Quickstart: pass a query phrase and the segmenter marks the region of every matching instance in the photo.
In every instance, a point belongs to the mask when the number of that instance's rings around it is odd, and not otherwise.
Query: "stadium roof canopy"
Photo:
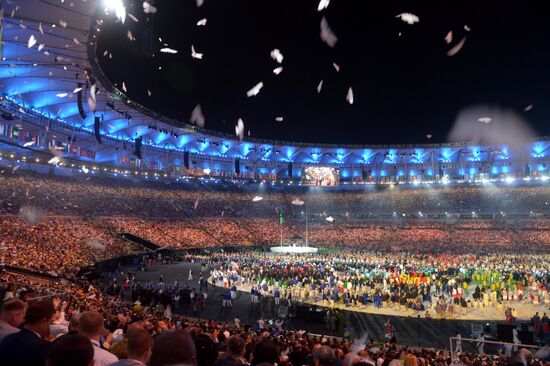
[[[94,151],[93,159],[98,162],[119,162],[122,156],[132,157],[135,139],[143,138],[143,161],[160,162],[165,166],[182,164],[187,151],[198,168],[217,164],[218,169],[229,169],[237,158],[248,162],[248,169],[255,172],[262,167],[267,173],[279,172],[278,168],[291,162],[297,165],[333,165],[358,171],[362,169],[382,172],[384,165],[414,165],[431,164],[432,175],[436,164],[483,162],[509,161],[515,157],[522,168],[530,158],[544,158],[549,145],[544,139],[530,143],[517,154],[505,146],[482,147],[461,143],[417,146],[345,146],[310,144],[244,138],[203,130],[184,122],[169,119],[157,111],[150,110],[129,99],[109,81],[98,66],[96,50],[96,33],[101,31],[102,21],[113,21],[114,15],[106,12],[104,2],[93,0],[14,0],[2,2],[3,10],[2,32],[3,46],[1,51],[0,86],[4,124],[26,129],[35,129],[42,139],[33,149],[48,150],[48,139],[65,140]],[[94,135],[96,118],[100,119],[101,144]]]

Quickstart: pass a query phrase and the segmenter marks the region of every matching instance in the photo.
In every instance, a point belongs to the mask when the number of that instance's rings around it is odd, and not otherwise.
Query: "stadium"
[[[229,123],[217,115],[279,88],[271,78],[232,100],[207,82],[216,69],[234,67],[224,54],[197,53],[195,46],[209,37],[197,35],[189,59],[206,64],[207,71],[164,59],[181,54],[179,40],[161,30],[173,21],[186,38],[196,28],[209,28],[227,9],[218,0],[192,1],[184,5],[160,1],[1,0],[0,127],[0,363],[8,365],[387,365],[543,365],[548,364],[550,293],[550,138],[525,132],[523,117],[491,107],[476,107],[460,113],[448,136],[438,132],[442,123],[423,125],[420,139],[408,136],[413,127],[389,128],[390,145],[377,132],[380,126],[334,129],[334,124],[285,126],[303,108],[269,94],[255,107],[243,107],[251,120],[228,111]],[[313,33],[323,50],[345,42],[345,23],[332,8],[343,6],[324,0],[307,3],[307,10],[322,29]],[[302,38],[290,38],[284,60],[271,38],[260,59],[268,59],[272,79],[292,72],[292,46]],[[330,71],[302,102],[306,106],[339,78],[351,78],[344,62],[329,60]],[[367,93],[345,85],[340,107],[325,100],[316,103],[342,112],[342,125]],[[409,29],[423,24],[415,14],[402,12],[392,24],[396,38],[416,37]],[[456,30],[438,40],[453,47],[445,57],[455,60],[467,40]],[[244,65],[245,73],[228,72],[248,85],[256,69]],[[268,5],[230,5],[249,10],[252,18]],[[277,116],[271,127],[257,115],[266,111]],[[474,44],[476,27],[461,26]],[[342,32],[338,39],[326,23],[327,17]],[[152,70],[166,72],[164,78],[144,69],[157,62]],[[222,64],[208,64],[209,56],[224,58]],[[344,141],[375,141],[371,144],[338,143]],[[297,72],[289,81],[303,83]],[[314,143],[322,133],[328,142]],[[256,45],[238,51],[256,52]],[[532,103],[523,109],[525,115],[534,108]],[[285,110],[284,120],[275,109]]]

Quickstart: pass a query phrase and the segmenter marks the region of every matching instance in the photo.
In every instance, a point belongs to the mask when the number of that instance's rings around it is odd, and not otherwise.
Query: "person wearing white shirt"
[[[100,336],[104,326],[104,321],[102,315],[96,312],[88,311],[82,314],[79,320],[79,333],[90,339],[94,348],[93,366],[107,366],[119,360],[116,356],[100,347]]]

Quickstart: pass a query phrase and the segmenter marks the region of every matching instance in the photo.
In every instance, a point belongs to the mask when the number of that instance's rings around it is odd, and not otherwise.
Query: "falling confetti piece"
[[[125,85],[125,83],[123,80],[122,87],[123,90],[126,94],[127,90],[127,89]]]
[[[38,49],[39,53],[44,47],[46,45],[42,43],[42,44],[39,45],[37,49]]]
[[[197,26],[206,26],[207,22],[207,18],[204,18],[202,19],[197,22]]]
[[[135,22],[139,22],[138,18],[133,15],[130,13],[127,14],[129,18],[130,18]]]
[[[262,198],[264,197],[259,196],[255,196],[252,200],[254,202],[258,202],[264,199]]]
[[[396,16],[396,17],[401,19],[404,22],[410,25],[412,25],[419,22],[419,17],[414,14],[410,13],[402,13]]]
[[[427,139],[431,139],[432,137],[432,135],[431,134],[427,134],[426,137]]]
[[[191,50],[191,54],[192,58],[198,59],[202,59],[203,58],[203,54],[201,53],[197,53],[195,50],[193,45],[192,44]]]
[[[204,0],[196,0],[196,3],[197,7],[201,7],[204,3]]]
[[[334,218],[332,216],[328,216],[326,219],[326,221],[331,222],[331,223],[334,222]]]
[[[330,0],[320,0],[319,4],[318,5],[318,11],[322,11],[322,10],[327,8],[329,6],[330,2]]]
[[[198,210],[197,209],[199,203],[199,199],[196,199],[195,203],[194,201],[194,207],[193,205],[194,210]]]
[[[28,48],[32,48],[37,42],[35,37],[33,36],[35,35],[31,35],[29,38],[28,43]]]
[[[321,80],[317,87],[317,92],[320,93],[323,85],[323,80]]]
[[[282,122],[284,119],[281,115],[280,117],[276,117],[275,120],[278,122]]]
[[[73,92],[73,93],[77,93],[83,90],[83,89],[82,87],[78,87],[74,89]]]
[[[276,75],[278,75],[283,71],[283,67],[278,67],[274,69],[273,72]]]
[[[42,29],[42,25],[43,24],[39,23],[39,32],[42,34],[44,34],[43,27]]]
[[[334,63],[333,64],[334,69],[335,67],[336,72],[339,72],[340,70],[340,66],[338,64]]]
[[[492,122],[492,118],[490,117],[480,117],[482,118],[478,118],[478,122],[487,124],[491,122]]]
[[[152,96],[152,92],[149,90],[147,90],[147,93],[149,97]]]
[[[127,36],[130,41],[135,41],[135,39],[131,31],[129,29],[127,32]]]
[[[444,39],[447,44],[453,43],[452,42],[453,36],[453,32],[451,31],[449,31],[445,37]]]
[[[154,14],[157,12],[157,8],[149,3],[150,2],[144,1],[143,4],[143,9],[144,13],[153,14]]]
[[[165,53],[175,54],[179,52],[178,51],[170,48],[162,48],[160,51],[160,52]]]
[[[447,52],[447,56],[451,57],[455,55],[460,51],[464,44],[466,39],[466,37],[463,37],[458,43]]]
[[[60,27],[61,25],[64,29],[65,28],[69,25],[68,24],[67,22],[63,20],[59,20]]]
[[[89,240],[85,241],[85,244],[89,247],[93,249],[100,250],[102,251],[106,249],[106,247],[104,244],[97,240],[93,239],[94,240]]]
[[[238,136],[241,141],[243,140],[244,130],[244,123],[242,119],[240,117],[237,124],[235,127],[236,136]]]
[[[526,106],[523,111],[526,112],[531,111],[533,108],[533,104],[529,104],[531,105]]]
[[[23,146],[24,147],[29,147],[35,144],[35,140],[31,140],[33,141],[26,142]]]
[[[73,42],[77,45],[80,45],[81,44],[79,40],[77,38],[73,38]]]
[[[67,96],[69,94],[67,93],[59,93],[55,95],[57,96],[55,97],[63,98]]]
[[[257,84],[251,89],[246,93],[248,97],[256,96],[260,91],[263,86],[263,82],[260,82]]]
[[[281,53],[279,49],[273,49],[270,54],[271,58],[279,63],[279,64],[282,63],[282,62],[284,58],[283,54]]]
[[[198,104],[193,110],[190,117],[190,123],[194,124],[201,128],[203,128],[205,124],[205,118],[202,112],[202,110],[200,104]]]
[[[305,202],[299,199],[295,199],[291,202],[293,206],[294,205],[300,206],[304,205]]]
[[[337,36],[335,34],[330,27],[325,17],[323,17],[320,24],[320,36],[322,41],[326,43],[329,47],[334,47],[338,40]]]
[[[108,55],[108,51],[106,49],[103,54],[103,56],[107,56]]]
[[[61,159],[57,156],[55,156],[47,162],[50,164],[55,164],[59,162],[60,160]]]
[[[464,25],[464,30],[468,32],[472,31],[471,30],[471,29],[468,25]]]
[[[346,97],[346,100],[350,103],[348,104],[353,104],[354,102],[354,96],[352,88],[350,87],[348,90]]]

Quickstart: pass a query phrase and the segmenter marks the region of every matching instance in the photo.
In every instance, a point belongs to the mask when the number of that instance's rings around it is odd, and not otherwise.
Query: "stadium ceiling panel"
[[[147,159],[166,159],[167,151],[180,160],[185,152],[190,152],[195,160],[216,159],[227,162],[237,158],[258,163],[269,163],[276,168],[287,163],[340,166],[381,167],[385,165],[438,164],[484,161],[489,163],[509,159],[512,152],[506,147],[479,147],[463,144],[412,146],[341,146],[294,143],[245,138],[241,142],[237,137],[197,128],[184,122],[171,120],[130,100],[108,80],[99,67],[95,53],[96,33],[101,31],[102,18],[114,21],[113,15],[107,16],[101,1],[85,0],[3,0],[2,39],[0,75],[1,108],[20,123],[40,128],[45,135],[58,134],[78,139],[80,144],[98,148],[94,133],[95,117],[101,119],[101,133],[104,139],[101,149],[102,160],[116,161],[119,152],[131,148],[136,138],[142,137]],[[546,140],[529,144],[521,153],[534,158],[544,157],[548,148]],[[35,146],[44,149],[48,146]]]

